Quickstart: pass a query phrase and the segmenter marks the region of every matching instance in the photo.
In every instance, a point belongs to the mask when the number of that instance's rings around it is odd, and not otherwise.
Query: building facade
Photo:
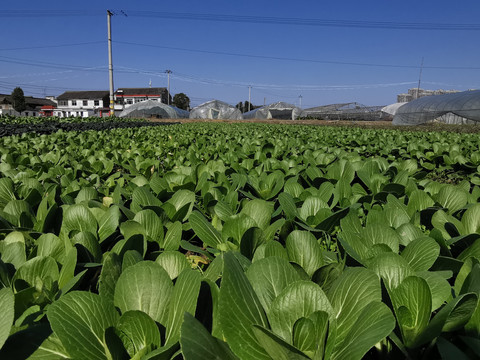
[[[53,112],[54,116],[63,117],[85,117],[96,116],[101,117],[109,115],[109,91],[105,91],[67,91],[57,97],[57,108]]]
[[[412,88],[408,90],[408,93],[398,94],[397,97],[397,103],[404,102],[409,102],[418,98],[427,96],[440,95],[454,93],[460,92],[457,90],[445,90],[441,89],[437,90],[428,90],[416,88]]]
[[[109,116],[110,112],[109,106],[110,102],[109,90],[102,90],[98,91],[67,91],[57,97],[39,98],[25,97],[27,109],[20,114],[14,110],[10,95],[0,94],[0,115],[23,116],[46,116],[69,117],[104,117]],[[142,101],[152,100],[167,104],[170,99],[167,88],[119,88],[116,92],[114,96],[115,101],[114,106],[116,116],[122,111],[129,106]]]
[[[172,103],[170,97],[170,102],[168,100],[169,95],[167,89],[163,87],[155,87],[151,88],[120,88],[116,90],[115,97],[115,109],[122,110],[130,105],[143,101],[149,100],[153,100],[161,102],[167,104],[167,103]]]

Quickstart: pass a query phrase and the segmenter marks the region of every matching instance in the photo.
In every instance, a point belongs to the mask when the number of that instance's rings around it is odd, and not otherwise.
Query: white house
[[[150,88],[120,88],[116,90],[115,97],[115,110],[123,110],[123,108],[128,108],[128,106],[142,101],[151,100],[159,101],[159,102],[167,104],[168,102],[168,90],[164,87],[156,87]],[[172,103],[170,100],[170,104]]]
[[[57,109],[54,110],[54,116],[63,117],[67,117],[71,116],[78,117],[83,117],[96,116],[101,117],[109,115],[109,91],[67,91],[57,97]]]

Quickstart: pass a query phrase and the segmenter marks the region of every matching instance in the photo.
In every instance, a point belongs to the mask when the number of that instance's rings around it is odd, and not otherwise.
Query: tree
[[[182,93],[177,93],[179,94],[175,94],[173,98],[173,105],[180,109],[187,110],[189,109],[190,104],[190,100],[188,96],[186,94]]]
[[[242,102],[239,102],[236,106],[237,110],[238,108],[243,114],[244,112],[244,106]]]
[[[252,104],[247,100],[247,101],[243,102],[245,103],[239,102],[236,106],[236,108],[240,110],[242,113],[246,113],[247,112],[255,109],[260,107],[261,106],[256,106]],[[250,108],[249,110],[249,106],[250,104]]]
[[[12,91],[11,95],[11,99],[14,110],[20,113],[26,110],[26,105],[25,98],[23,90],[19,87],[17,87]]]

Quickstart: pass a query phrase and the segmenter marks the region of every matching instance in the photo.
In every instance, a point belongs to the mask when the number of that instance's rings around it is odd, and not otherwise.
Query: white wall
[[[95,104],[95,100],[90,100],[76,99],[78,100],[72,99],[74,100],[69,100],[67,101],[67,105],[60,105],[60,101],[58,107],[59,108],[63,108],[84,109],[92,109],[104,106],[103,101],[104,100],[99,99],[98,101],[98,105]],[[84,101],[86,101],[86,105],[84,105]],[[75,106],[74,104],[75,101]]]
[[[71,117],[69,116],[76,117],[82,117],[97,116],[100,114],[94,114],[94,110],[78,109],[74,109],[66,108],[64,109],[58,110],[54,110],[54,116],[61,117]]]

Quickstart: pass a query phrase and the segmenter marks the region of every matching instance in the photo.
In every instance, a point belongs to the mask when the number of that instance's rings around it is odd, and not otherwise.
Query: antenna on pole
[[[424,61],[424,57],[422,57],[420,71],[419,76],[418,87],[417,85],[416,99],[420,98],[419,97],[419,93],[421,81],[422,72],[423,68]]]
[[[251,90],[252,86],[250,85],[248,86],[249,90],[248,110],[249,112],[251,109]]]

